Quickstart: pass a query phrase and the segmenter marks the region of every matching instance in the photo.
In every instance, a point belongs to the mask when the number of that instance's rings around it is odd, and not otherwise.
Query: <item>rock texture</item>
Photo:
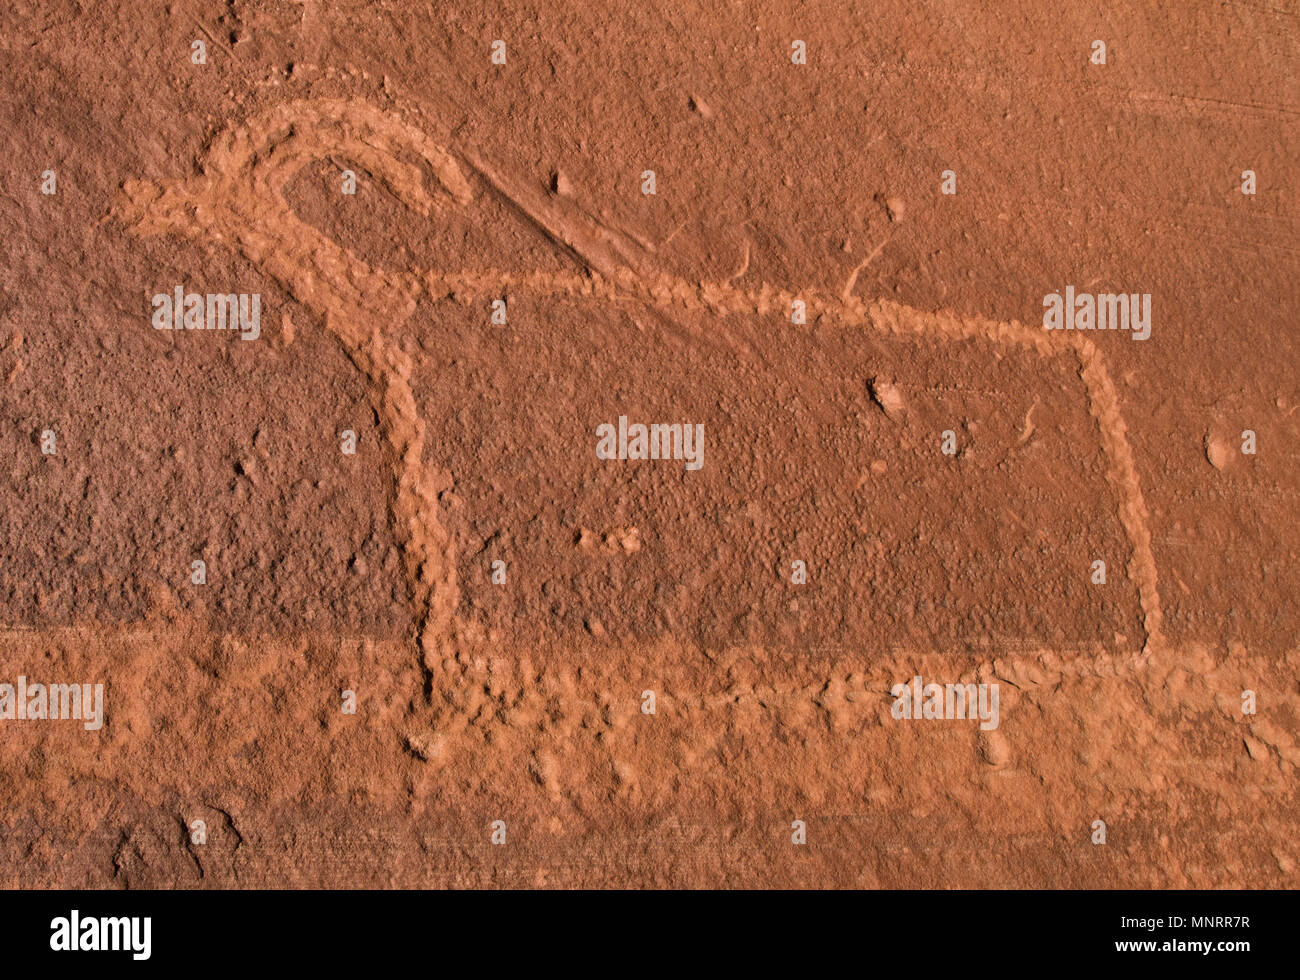
[[[0,717],[0,887],[344,886],[1295,887],[1300,737],[1298,386],[1295,17],[1250,4],[1204,12],[885,3],[865,19],[829,2],[731,11],[509,3],[453,9],[232,1],[176,5],[20,4],[0,44],[5,195],[0,198],[0,442],[10,466],[0,528],[0,682],[104,684],[104,725]],[[1043,330],[1042,297],[1065,287],[1153,295],[1152,337]],[[262,336],[153,329],[149,298],[178,284],[199,293],[259,293]],[[619,419],[705,425],[704,463],[598,459],[595,427]],[[913,678],[999,687],[999,722],[895,718],[892,688]]]

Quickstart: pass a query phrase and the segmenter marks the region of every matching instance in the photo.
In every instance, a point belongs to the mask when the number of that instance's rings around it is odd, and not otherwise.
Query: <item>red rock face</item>
[[[1297,289],[1295,84],[1275,12],[1161,13],[887,3],[864,22],[833,4],[734,13],[498,5],[434,21],[427,10],[239,2],[208,10],[21,8],[4,41],[0,374],[6,381],[0,441],[10,467],[0,535],[0,886],[361,886],[1274,887],[1296,885],[1300,693],[1297,683]],[[1150,331],[1043,329],[1045,297],[1150,295]],[[151,297],[258,296],[254,331],[156,328]],[[63,685],[103,685],[100,718]],[[1106,24],[1106,64],[1093,63],[1098,22]]]

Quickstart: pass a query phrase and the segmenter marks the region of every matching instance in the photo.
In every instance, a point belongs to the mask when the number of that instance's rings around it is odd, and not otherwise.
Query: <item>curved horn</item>
[[[336,154],[348,155],[385,182],[402,201],[422,214],[429,214],[435,202],[424,186],[420,167],[400,159],[403,154],[427,161],[444,190],[458,205],[468,204],[472,197],[470,186],[450,153],[416,128],[363,102],[333,100],[316,102],[296,102],[278,106],[221,136],[210,149],[203,163],[204,174],[213,180],[251,179],[253,188],[278,196],[285,185],[307,163]]]

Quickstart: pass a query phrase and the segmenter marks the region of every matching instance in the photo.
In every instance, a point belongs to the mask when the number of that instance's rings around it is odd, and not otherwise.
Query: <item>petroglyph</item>
[[[810,288],[792,290],[767,284],[744,290],[724,281],[688,281],[661,271],[651,250],[592,217],[575,202],[511,180],[468,152],[458,157],[396,117],[360,102],[316,101],[285,104],[235,127],[216,139],[193,179],[127,182],[112,214],[139,235],[179,234],[229,245],[282,283],[295,298],[319,314],[369,381],[392,468],[392,516],[419,625],[418,641],[440,732],[449,735],[476,723],[495,695],[488,673],[468,649],[476,629],[455,616],[458,595],[452,539],[439,520],[438,494],[448,476],[425,464],[426,427],[411,391],[412,360],[396,342],[422,291],[472,304],[507,290],[611,303],[643,302],[667,314],[680,310],[712,314],[719,319],[713,339],[746,350],[725,325],[726,317],[785,315],[796,297],[806,302],[809,319],[824,317],[841,328],[952,340],[979,340],[1040,355],[1076,357],[1131,551],[1128,566],[1144,615],[1145,643],[1141,651],[1106,667],[1106,673],[1142,669],[1163,649],[1161,604],[1146,507],[1116,390],[1099,349],[1087,338],[1053,335],[1016,323],[923,312],[884,300],[866,304],[852,293],[853,279],[838,296]],[[403,202],[428,220],[474,199],[468,172],[583,265],[587,273],[507,272],[498,270],[430,269],[417,274],[376,270],[296,216],[284,197],[285,186],[306,164],[344,154],[384,181]],[[420,166],[407,160],[426,162],[437,179],[436,193],[425,188]],[[816,685],[798,688],[809,697],[821,697]]]

